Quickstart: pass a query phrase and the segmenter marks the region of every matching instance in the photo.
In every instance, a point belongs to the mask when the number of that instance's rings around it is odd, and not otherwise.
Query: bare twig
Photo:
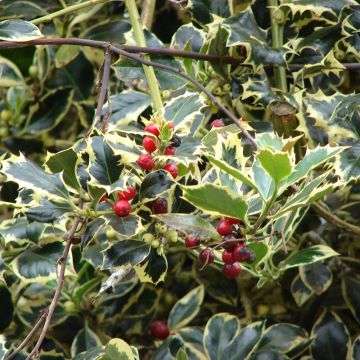
[[[100,93],[98,99],[97,108],[95,113],[95,117],[93,123],[86,136],[87,137],[91,134],[92,130],[97,126],[101,119],[101,115],[106,96],[108,92],[108,85],[110,76],[111,54],[108,47],[106,51],[103,65],[102,70],[102,76]]]
[[[196,60],[200,60],[224,64],[240,65],[246,67],[252,68],[252,65],[247,63],[243,63],[243,60],[229,56],[222,56],[206,54],[170,48],[152,48],[128,45],[121,45],[117,48],[133,53],[155,55],[171,57],[190,58]],[[77,38],[48,38],[44,37],[26,42],[0,41],[0,48],[16,48],[28,46],[43,45],[65,45],[84,46],[105,49],[111,44],[108,42]],[[298,71],[308,64],[287,64],[288,71]],[[360,70],[360,63],[341,63],[348,70]],[[274,64],[264,64],[264,68],[272,68]]]
[[[8,356],[3,360],[10,360],[14,358],[22,349],[26,347],[26,346],[31,340],[44,321],[48,313],[48,309],[44,310],[39,318],[36,322],[33,327],[29,333],[19,346]]]
[[[65,247],[61,257],[57,262],[57,265],[60,264],[60,270],[59,274],[58,283],[53,297],[48,309],[43,310],[43,313],[34,327],[23,341],[6,360],[10,360],[30,342],[44,320],[46,320],[44,324],[37,342],[33,349],[27,357],[26,360],[30,360],[34,356],[39,354],[41,346],[46,335],[49,329],[52,318],[61,294],[62,286],[63,288],[66,266],[67,260],[73,239],[77,230],[78,226],[82,221],[81,217],[76,217],[73,222],[72,226],[68,232],[64,237],[66,241]],[[79,200],[79,208],[82,208],[83,204],[83,200]]]

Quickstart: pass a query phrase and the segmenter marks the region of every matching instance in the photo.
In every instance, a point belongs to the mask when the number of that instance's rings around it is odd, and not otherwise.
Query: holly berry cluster
[[[223,268],[223,272],[226,277],[235,278],[241,273],[241,267],[240,263],[253,263],[256,259],[255,253],[248,247],[244,241],[237,238],[241,232],[240,224],[241,225],[240,220],[233,218],[226,218],[219,221],[216,228],[218,233],[222,236],[222,241],[213,247],[217,249],[220,245],[223,249],[222,254],[222,260],[224,264]],[[201,250],[199,254],[199,261],[205,265],[214,262],[215,257],[213,249],[208,247]],[[192,235],[185,236],[185,246],[190,249],[197,248],[200,244],[200,238]]]
[[[137,163],[143,170],[148,171],[152,170],[156,166],[152,153],[159,149],[161,144],[159,136],[160,136],[160,132],[158,127],[155,123],[150,123],[145,127],[145,131],[154,136],[144,136],[142,144],[144,149],[148,153],[140,155]],[[176,147],[179,147],[181,143],[180,137],[174,134],[169,143],[163,151],[163,154],[170,156],[176,154]],[[162,167],[162,168],[167,171],[175,178],[178,176],[179,171],[177,165],[171,162],[169,162]],[[169,129],[174,129],[174,125],[172,122],[168,122]]]

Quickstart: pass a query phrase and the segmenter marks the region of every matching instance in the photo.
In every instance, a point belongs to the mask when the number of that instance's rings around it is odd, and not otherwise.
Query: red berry
[[[217,225],[216,229],[219,234],[223,236],[226,236],[231,234],[232,230],[232,224],[225,220],[221,220]]]
[[[223,272],[226,277],[231,278],[235,278],[239,275],[241,271],[241,267],[239,263],[237,262],[232,263],[234,264],[225,264],[223,268]]]
[[[151,123],[149,124],[145,127],[145,131],[146,131],[156,136],[158,136],[160,133],[158,128],[155,124]]]
[[[238,240],[232,235],[228,235],[230,236],[226,236],[222,239],[226,242],[223,244],[223,248],[229,251],[232,251],[238,244]]]
[[[222,119],[216,119],[212,121],[210,127],[213,128],[213,127],[218,128],[224,127],[225,125]]]
[[[174,129],[174,123],[172,122],[167,123],[169,124],[169,128],[172,129]]]
[[[143,139],[143,146],[146,151],[150,152],[150,153],[155,151],[157,147],[155,142],[151,137],[147,136],[146,135]]]
[[[166,339],[170,334],[169,328],[168,327],[165,321],[159,320],[154,320],[150,325],[150,331],[153,336],[160,339]]]
[[[136,189],[133,187],[128,187],[125,191],[121,191],[117,193],[117,196],[119,200],[126,200],[128,201],[133,199],[136,195]]]
[[[234,263],[235,260],[234,260],[232,251],[226,250],[227,249],[223,250],[222,255],[222,259],[225,264],[230,264]]]
[[[232,225],[240,225],[241,223],[242,222],[238,219],[231,217],[225,217],[225,219],[224,220],[228,222]]]
[[[128,201],[124,200],[119,200],[115,202],[114,207],[114,211],[117,216],[121,217],[125,217],[129,215],[131,211],[131,206]]]
[[[179,172],[178,168],[175,164],[171,163],[166,164],[163,168],[163,169],[167,171],[171,174],[173,178],[176,178],[178,176],[178,172]]]
[[[159,198],[154,201],[152,206],[154,215],[155,214],[163,214],[168,212],[168,204],[166,199],[162,198]]]
[[[249,249],[244,246],[244,244],[239,244],[233,251],[233,256],[235,260],[235,261],[244,262],[248,261],[248,260],[250,257],[250,253]]]
[[[172,146],[171,145],[167,147],[164,152],[164,155],[175,155],[176,151],[176,149]]]
[[[140,167],[144,170],[151,170],[155,165],[155,164],[151,155],[149,154],[141,154],[137,162]]]
[[[204,264],[208,264],[213,262],[215,257],[213,251],[208,249],[203,249],[199,254],[199,260]]]
[[[99,202],[100,203],[106,201],[107,197],[107,194],[105,193],[100,197]]]
[[[198,246],[199,246],[200,242],[200,238],[196,237],[192,235],[187,235],[185,238],[185,246],[188,248],[194,248]]]

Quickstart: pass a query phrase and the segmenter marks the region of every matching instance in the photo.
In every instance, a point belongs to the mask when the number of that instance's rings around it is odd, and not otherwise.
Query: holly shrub
[[[250,360],[271,359],[360,359],[360,240],[360,92],[360,3],[354,0],[285,1],[269,0],[163,0],[159,1],[63,0],[4,0],[0,2],[0,190],[0,357],[6,359],[73,359],[77,360],[170,359]]]

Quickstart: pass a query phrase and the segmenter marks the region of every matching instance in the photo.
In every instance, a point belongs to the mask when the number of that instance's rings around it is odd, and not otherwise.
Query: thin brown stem
[[[44,311],[38,322],[32,330],[27,336],[17,349],[12,353],[10,359],[15,355],[15,351],[21,346],[20,352],[22,348],[23,348],[29,343],[44,320],[45,322],[37,342],[33,349],[27,357],[26,360],[30,360],[34,356],[39,354],[41,346],[49,329],[52,318],[61,294],[62,286],[63,288],[66,267],[67,259],[71,248],[72,240],[82,219],[80,217],[76,217],[73,222],[72,226],[68,232],[64,237],[66,241],[65,247],[61,257],[60,258],[57,263],[57,265],[60,264],[60,270],[58,278],[58,283],[52,300],[48,309]],[[80,199],[79,206],[82,209],[83,203]]]
[[[31,340],[42,324],[46,317],[48,313],[49,312],[45,309],[39,318],[36,322],[31,330],[26,337],[16,349],[8,356],[3,360],[10,360],[14,358],[22,349],[24,349]]]
[[[95,114],[95,118],[91,127],[86,136],[86,137],[90,135],[93,129],[97,126],[101,119],[101,115],[103,108],[106,96],[108,92],[108,86],[110,75],[111,57],[111,53],[107,48],[105,55],[103,67],[102,72],[102,76],[100,93],[98,99],[97,108]]]
[[[196,60],[200,60],[224,64],[228,64],[239,65],[251,68],[252,64],[244,64],[243,60],[229,56],[220,56],[207,54],[203,54],[195,52],[169,48],[150,48],[138,46],[126,45],[121,45],[117,48],[133,53],[155,55],[172,57],[189,58]],[[0,48],[14,48],[39,45],[64,45],[85,46],[106,49],[110,44],[109,42],[75,38],[41,38],[26,42],[0,41]],[[360,70],[360,63],[341,63],[348,70]],[[288,64],[287,66],[289,71],[297,71],[303,68],[307,64]],[[265,64],[263,68],[272,68],[274,64]]]

